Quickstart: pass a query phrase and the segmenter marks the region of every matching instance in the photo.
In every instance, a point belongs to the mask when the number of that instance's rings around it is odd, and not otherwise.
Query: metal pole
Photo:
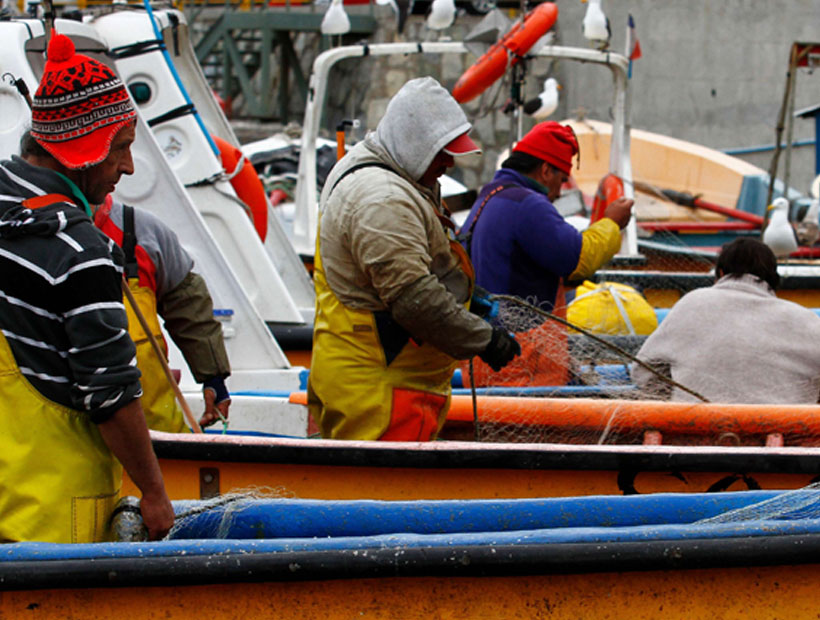
[[[194,433],[204,433],[186,401],[172,373],[164,354],[161,349],[152,332],[125,279],[122,279],[122,286],[123,291],[151,345],[152,349],[157,357],[162,367],[167,380],[172,388],[187,421]]]
[[[794,75],[791,81],[790,87],[789,100],[786,125],[786,149],[784,167],[784,196],[788,199],[788,193],[790,178],[790,169],[794,123],[795,95],[797,79],[797,69],[795,60],[795,66],[793,72]]]
[[[790,96],[793,91],[792,85],[795,79],[795,75],[797,60],[797,45],[793,44],[790,55],[789,68],[787,74],[787,79],[783,99],[777,121],[774,154],[769,169],[770,180],[767,194],[766,205],[771,204],[774,191],[774,185],[777,173],[779,156],[780,156],[782,136]]]

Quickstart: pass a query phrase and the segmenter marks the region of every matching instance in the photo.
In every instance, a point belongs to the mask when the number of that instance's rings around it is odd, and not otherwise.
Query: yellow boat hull
[[[516,444],[479,444],[468,442],[446,442],[395,444],[262,438],[181,436],[155,432],[153,441],[171,499],[207,498],[233,491],[259,488],[273,495],[319,499],[375,499],[388,500],[562,497],[578,495],[604,495],[667,492],[679,493],[755,489],[794,489],[810,484],[820,472],[820,450],[811,448],[748,448],[659,446],[603,446]],[[127,476],[123,488],[125,494],[140,495]]]
[[[820,564],[793,566],[753,567],[695,570],[665,570],[625,573],[456,578],[420,577],[292,582],[221,584],[194,586],[99,588],[68,590],[13,591],[0,594],[0,618],[15,618],[109,620],[113,618],[182,620],[186,619],[233,620],[240,618],[291,620],[308,620],[401,618],[405,620],[428,620],[432,618],[579,619],[628,618],[632,620],[664,618],[685,618],[692,620],[767,618],[817,618],[816,584],[820,578]]]

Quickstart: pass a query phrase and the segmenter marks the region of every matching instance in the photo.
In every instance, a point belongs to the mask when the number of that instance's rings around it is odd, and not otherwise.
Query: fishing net
[[[722,245],[738,237],[761,237],[752,220],[766,208],[760,180],[765,172],[731,163],[736,185],[705,178],[699,158],[682,159],[673,176],[668,175],[667,144],[635,130],[632,135],[633,182],[623,182],[635,197],[638,255],[621,255],[595,273],[590,282],[572,282],[559,292],[551,318],[538,311],[551,307],[551,300],[499,298],[499,312],[491,323],[514,334],[522,347],[522,356],[497,374],[477,359],[461,366],[452,409],[441,437],[497,442],[542,442],[595,444],[654,444],[742,446],[817,445],[819,436],[813,420],[817,415],[818,378],[809,372],[777,373],[782,366],[809,367],[817,363],[791,359],[789,346],[779,344],[780,335],[766,330],[767,321],[743,328],[748,333],[720,345],[737,355],[718,357],[696,324],[680,349],[693,352],[674,368],[658,361],[645,370],[633,358],[683,295],[715,284],[714,265]],[[555,206],[564,217],[580,229],[587,224],[598,182],[610,171],[610,125],[581,118],[571,122],[581,145],[580,165],[573,169],[573,187],[565,187]],[[780,296],[800,303],[799,291],[778,290]],[[723,367],[711,359],[731,359]],[[634,371],[647,378],[636,384]],[[469,386],[475,386],[477,398],[473,401]],[[671,382],[672,374],[686,381]],[[563,320],[579,328],[565,327]]]
[[[675,382],[668,367],[658,364],[642,364],[636,357],[647,337],[665,317],[667,309],[653,308],[636,284],[623,282],[585,282],[558,297],[568,301],[546,312],[536,299],[522,300],[506,296],[495,296],[499,313],[490,322],[514,334],[522,347],[522,355],[500,372],[494,372],[477,358],[462,365],[455,380],[453,403],[441,439],[475,439],[486,442],[538,442],[584,444],[656,444],[744,446],[818,445],[820,426],[814,422],[818,409],[814,403],[798,396],[814,389],[816,402],[817,379],[809,379],[785,384],[778,378],[757,378],[753,386],[743,378],[743,368],[713,377],[709,371],[696,372],[697,381],[688,386]],[[703,394],[727,393],[727,377],[738,383],[740,391],[748,389],[772,398],[759,404],[742,404],[742,392],[737,399],[712,402]],[[638,366],[644,367],[652,380],[637,387],[632,375]],[[708,348],[694,332],[687,346]],[[681,287],[668,289],[679,296],[689,292]],[[766,350],[765,343],[755,343],[759,354]],[[471,397],[474,384],[477,398]]]
[[[262,499],[293,499],[297,495],[284,487],[253,486],[239,489],[205,500],[182,500],[173,502],[176,516],[174,524],[164,540],[171,540],[189,538],[229,538],[228,534],[233,528],[237,515]],[[139,499],[132,496],[122,497],[112,514],[112,535],[114,540],[120,542],[138,542],[148,540],[148,535],[139,510]]]
[[[418,535],[504,532],[593,527],[622,527],[674,524],[699,527],[726,524],[761,522],[816,520],[820,514],[820,490],[817,483],[798,490],[723,494],[676,494],[636,497],[556,498],[473,500],[359,501],[334,501],[273,497],[255,492],[237,492],[209,500],[174,501],[177,520],[165,540],[191,540],[340,539],[351,537],[407,533]]]
[[[445,439],[474,439],[491,442],[546,442],[591,444],[766,445],[816,445],[819,435],[805,411],[747,411],[690,405],[723,381],[705,370],[696,385],[675,386],[660,379],[638,391],[631,374],[633,358],[666,311],[691,290],[712,285],[714,262],[721,245],[736,235],[760,236],[758,231],[675,230],[667,224],[681,222],[698,225],[726,223],[726,215],[691,205],[670,193],[697,195],[713,204],[740,209],[741,195],[766,196],[753,182],[766,172],[733,162],[731,183],[694,155],[670,162],[671,143],[633,129],[630,137],[632,182],[625,187],[635,197],[639,256],[619,257],[596,273],[592,282],[573,282],[560,295],[552,313],[584,329],[571,329],[537,312],[545,300],[499,300],[499,314],[491,322],[515,334],[526,353],[501,373],[494,373],[477,359],[461,367],[455,382],[453,407],[441,437]],[[346,134],[348,148],[363,137],[368,129],[374,129],[393,95],[406,80],[422,75],[439,75],[448,87],[472,64],[474,58],[430,53],[348,59],[336,64],[329,77],[321,135],[332,140],[341,120],[358,119],[361,127]],[[613,97],[607,68],[534,59],[529,64],[527,96],[550,74],[563,81],[568,67],[572,65],[572,82],[590,87],[576,88],[571,109],[563,99],[554,119],[575,115],[571,123],[581,146],[581,156],[572,172],[575,188],[567,188],[556,206],[567,219],[575,218],[580,228],[590,215],[591,200],[602,177],[611,171],[611,124],[592,119],[608,117]],[[463,158],[452,174],[473,192],[489,181],[517,129],[502,109],[511,84],[503,81],[464,107],[484,148],[483,158]],[[265,162],[254,160],[270,191],[282,196],[283,204],[292,200],[296,155],[291,150]],[[770,402],[790,403],[789,394],[805,391],[805,385],[786,385],[772,378],[770,385],[756,378],[756,391],[778,393]],[[386,75],[386,88],[370,78],[373,74]],[[528,118],[521,128],[526,131],[536,122]],[[450,208],[469,206],[469,201],[460,200]],[[318,191],[324,177],[318,164]],[[461,209],[454,219],[466,218],[466,209]],[[471,386],[476,385],[476,402],[472,401]],[[693,334],[691,347],[698,347],[697,334]],[[685,400],[684,408],[671,406]]]
[[[769,499],[719,514],[712,517],[700,520],[696,524],[700,525],[730,523],[737,523],[746,521],[769,520],[789,520],[816,519],[820,518],[820,483],[814,483],[801,488],[783,492]]]

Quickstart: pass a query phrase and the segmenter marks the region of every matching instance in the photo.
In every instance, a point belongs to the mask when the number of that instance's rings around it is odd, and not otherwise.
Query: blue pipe
[[[177,85],[185,100],[186,104],[193,106],[194,105],[187,92],[180,78],[172,61],[162,38],[161,33],[156,22],[149,0],[144,0],[144,4],[157,40],[160,44],[160,48],[167,65]],[[220,152],[205,126],[200,116],[195,107],[192,107],[192,112],[195,119],[212,150],[218,159],[220,158]]]
[[[773,145],[762,145],[750,147],[741,147],[722,149],[722,152],[729,155],[739,155],[773,151],[776,145],[772,144]],[[794,141],[791,147],[815,146],[818,142],[814,139]],[[787,148],[787,144],[781,144],[781,148]]]

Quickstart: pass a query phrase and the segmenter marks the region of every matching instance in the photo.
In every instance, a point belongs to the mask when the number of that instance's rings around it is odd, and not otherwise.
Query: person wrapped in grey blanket
[[[740,238],[724,246],[715,264],[716,282],[712,287],[691,291],[678,302],[639,350],[637,357],[681,384],[699,393],[712,402],[778,404],[816,404],[820,395],[820,318],[812,311],[799,305],[776,297],[774,292],[779,283],[776,258],[767,246],[754,239]],[[678,401],[697,401],[696,397],[666,383],[646,369],[633,363],[632,378],[646,397]]]

